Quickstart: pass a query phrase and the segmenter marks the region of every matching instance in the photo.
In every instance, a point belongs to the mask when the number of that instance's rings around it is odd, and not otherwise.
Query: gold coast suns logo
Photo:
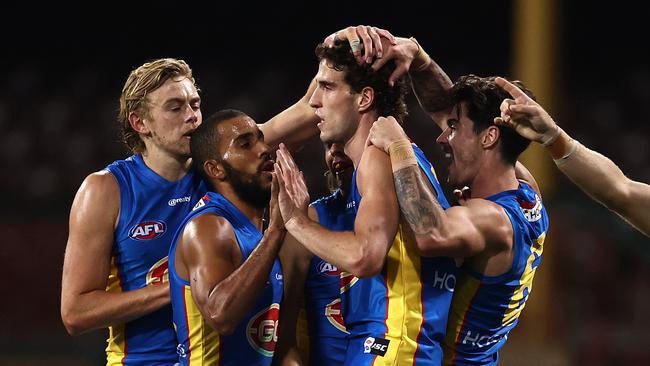
[[[350,333],[346,329],[345,323],[343,317],[341,310],[341,298],[337,298],[325,306],[325,315],[330,324],[339,330],[345,333]]]
[[[146,278],[146,285],[159,285],[168,282],[168,257],[166,256],[157,262],[151,267],[147,273]]]
[[[272,303],[268,308],[264,309],[253,316],[248,323],[246,329],[246,336],[251,347],[261,354],[267,357],[272,357],[275,349],[278,337],[278,325],[280,305],[276,303]]]

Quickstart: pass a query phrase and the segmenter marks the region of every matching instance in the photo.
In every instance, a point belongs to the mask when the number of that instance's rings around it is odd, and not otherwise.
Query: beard
[[[262,183],[261,171],[259,171],[253,175],[243,173],[235,169],[225,161],[222,162],[228,175],[228,182],[232,185],[233,189],[239,198],[256,208],[265,208],[269,204],[271,196],[271,187],[265,188]]]

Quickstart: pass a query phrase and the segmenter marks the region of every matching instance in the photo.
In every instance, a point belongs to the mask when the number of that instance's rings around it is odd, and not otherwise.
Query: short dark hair
[[[328,47],[322,43],[318,43],[315,52],[320,62],[324,59],[328,61],[335,70],[344,72],[344,79],[355,93],[360,93],[364,87],[369,87],[373,88],[375,95],[374,107],[380,116],[394,116],[401,124],[408,115],[407,105],[405,101],[408,88],[405,77],[400,78],[392,87],[388,84],[388,80],[397,65],[392,61],[387,62],[380,70],[376,71],[372,70],[371,64],[364,63],[360,66],[356,60],[347,41],[336,41],[332,47]]]
[[[495,83],[495,76],[485,77],[481,77],[471,74],[460,77],[453,86],[450,93],[453,106],[462,102],[466,102],[468,110],[467,112],[468,116],[474,123],[474,130],[477,134],[490,126],[494,125],[494,118],[500,116],[500,106],[504,99],[511,98],[510,94]],[[501,150],[504,160],[509,163],[515,164],[519,156],[530,144],[531,141],[521,136],[512,128],[497,126],[500,131]],[[535,101],[536,99],[532,92],[519,81],[509,81],[514,84]]]
[[[212,159],[219,161],[222,159],[217,149],[221,137],[218,133],[216,127],[222,122],[240,116],[248,116],[243,111],[232,109],[224,109],[216,112],[202,122],[196,130],[192,133],[190,145],[192,161],[195,171],[199,172],[204,179],[209,183],[209,178],[204,170],[203,166],[206,161]]]

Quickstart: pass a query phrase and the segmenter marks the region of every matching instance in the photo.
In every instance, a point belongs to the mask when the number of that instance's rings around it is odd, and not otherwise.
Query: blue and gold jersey
[[[243,260],[247,259],[262,238],[262,234],[242,212],[220,194],[208,192],[201,200],[183,222],[176,233],[169,254],[169,275],[174,323],[178,344],[177,350],[179,363],[186,366],[231,365],[250,365],[267,366],[271,364],[277,340],[277,330],[283,287],[282,269],[277,257],[270,272],[266,286],[260,291],[257,300],[231,335],[222,336],[205,321],[193,299],[189,282],[178,275],[175,266],[175,257],[177,240],[187,223],[195,217],[205,214],[213,214],[223,217],[232,225]]]
[[[316,256],[312,256],[305,286],[306,308],[307,319],[310,341],[309,366],[341,365],[345,357],[348,342],[344,319],[341,312],[340,281],[340,272],[337,267]],[[339,231],[354,230],[355,211],[353,207],[343,195],[339,189],[330,195],[317,200],[311,204],[318,213],[319,223],[326,228]]]
[[[447,325],[448,313],[456,280],[456,266],[453,258],[443,257],[421,257],[415,244],[415,240],[405,222],[400,221],[396,237],[388,252],[382,272],[374,277],[359,279],[346,273],[342,273],[342,286],[345,290],[342,294],[343,315],[350,335],[350,340],[345,365],[440,365],[442,358],[442,345]],[[437,180],[433,167],[418,147],[413,144],[419,166],[426,175],[436,192],[441,206],[446,209],[449,205]],[[355,172],[352,189],[353,205],[358,208],[361,198],[357,188]]]
[[[191,171],[178,181],[171,182],[161,177],[146,166],[140,155],[135,155],[123,160],[118,160],[104,168],[113,175],[118,183],[120,194],[120,206],[119,221],[115,231],[112,251],[111,270],[108,281],[107,291],[116,292],[130,291],[153,285],[160,284],[167,281],[167,257],[172,237],[176,229],[194,205],[206,191],[204,183]],[[165,306],[157,311],[121,325],[110,326],[107,350],[107,365],[172,365],[177,362],[175,336],[172,324],[172,306]]]
[[[445,354],[444,365],[495,365],[498,360],[498,352],[505,343],[509,332],[517,323],[520,315],[531,292],[534,274],[541,261],[544,241],[549,224],[548,215],[538,195],[526,183],[520,182],[519,189],[502,192],[486,198],[503,207],[512,224],[514,236],[514,256],[511,269],[499,276],[484,276],[464,266],[460,270],[459,277],[450,312],[448,332],[445,342]]]

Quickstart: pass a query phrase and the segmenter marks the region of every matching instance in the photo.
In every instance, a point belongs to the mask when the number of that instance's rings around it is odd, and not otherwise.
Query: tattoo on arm
[[[445,109],[450,106],[449,91],[453,84],[446,74],[435,62],[431,62],[429,67],[421,71],[411,72],[412,87],[422,108],[429,113],[440,111]]]
[[[397,195],[401,211],[404,217],[416,235],[426,235],[431,233],[438,228],[441,222],[440,218],[445,213],[438,201],[436,194],[432,191],[431,187],[425,179],[418,165],[412,165],[399,170],[393,173]]]

